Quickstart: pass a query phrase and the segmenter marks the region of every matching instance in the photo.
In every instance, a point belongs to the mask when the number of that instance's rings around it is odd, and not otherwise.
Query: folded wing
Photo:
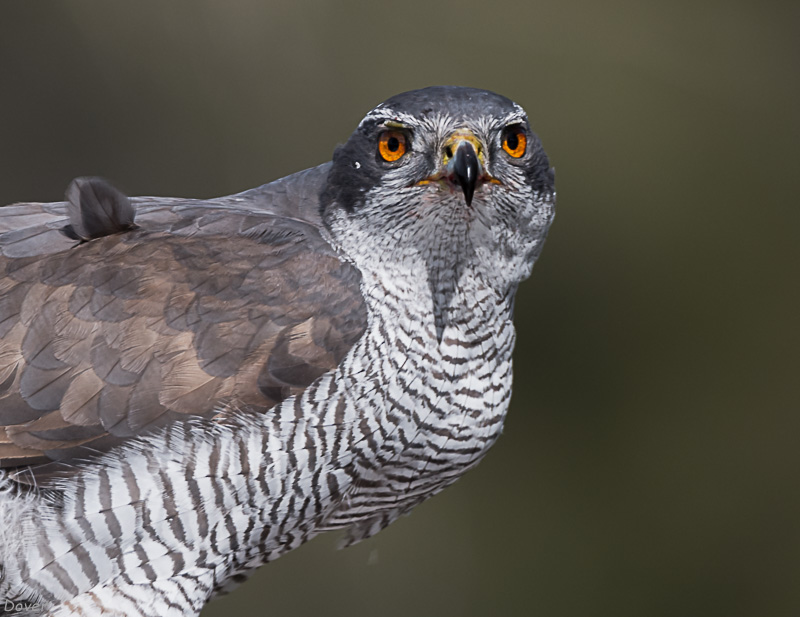
[[[23,204],[0,209],[0,467],[16,467],[86,456],[173,421],[192,416],[215,417],[236,410],[259,413],[309,386],[317,377],[336,367],[366,328],[366,312],[360,291],[360,273],[339,258],[321,235],[315,196],[327,170],[323,166],[236,196],[207,201],[153,198],[128,199],[103,181],[88,178],[70,187],[68,204]]]

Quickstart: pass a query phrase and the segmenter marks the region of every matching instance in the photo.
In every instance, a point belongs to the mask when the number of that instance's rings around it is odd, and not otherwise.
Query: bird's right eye
[[[382,159],[387,162],[394,162],[400,159],[407,151],[407,143],[405,134],[400,131],[390,130],[380,134],[378,145],[378,152]]]

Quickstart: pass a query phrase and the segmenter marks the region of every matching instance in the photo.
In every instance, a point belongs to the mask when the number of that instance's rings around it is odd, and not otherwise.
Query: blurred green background
[[[0,202],[60,200],[72,176],[104,175],[128,193],[209,197],[242,190],[325,161],[373,105],[397,92],[438,83],[492,88],[525,106],[557,169],[558,215],[547,246],[517,303],[516,389],[504,436],[477,470],[376,537],[346,551],[335,551],[336,536],[324,536],[263,569],[238,591],[209,605],[203,617],[228,615],[425,616],[800,616],[800,416],[798,408],[798,196],[800,192],[800,3],[776,2],[643,2],[572,0],[544,3],[468,0],[431,2],[102,1],[4,2],[0,6]]]

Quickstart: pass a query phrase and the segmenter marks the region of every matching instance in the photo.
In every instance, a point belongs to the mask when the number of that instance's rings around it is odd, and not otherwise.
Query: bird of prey
[[[459,87],[431,87],[394,96],[370,111],[328,163],[236,195],[207,200],[125,196],[103,180],[84,177],[71,183],[64,203],[25,203],[0,210],[0,610],[47,614],[173,617],[197,615],[206,602],[253,571],[325,530],[346,529],[345,545],[371,536],[476,465],[499,436],[511,395],[514,296],[541,250],[555,210],[554,174],[522,107],[493,92]]]

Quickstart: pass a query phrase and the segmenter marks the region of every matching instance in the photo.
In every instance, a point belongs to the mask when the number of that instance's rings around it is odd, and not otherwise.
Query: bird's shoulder
[[[237,195],[208,200],[145,197],[129,199],[100,180],[83,180],[69,189],[67,202],[58,204],[19,204],[0,209],[0,465],[8,467],[86,456],[168,423],[191,416],[216,417],[231,410],[263,411],[304,389],[325,372],[335,368],[366,328],[366,311],[360,288],[361,275],[326,242],[318,212],[318,195],[328,169],[324,165]]]

